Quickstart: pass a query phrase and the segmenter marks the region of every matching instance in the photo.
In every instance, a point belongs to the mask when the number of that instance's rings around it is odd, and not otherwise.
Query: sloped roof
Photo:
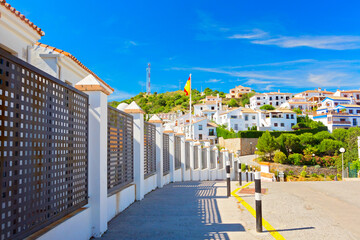
[[[42,32],[42,29],[36,25],[27,18],[8,3],[7,4],[6,0],[0,0],[0,5],[5,7],[5,8],[11,12],[21,20],[24,22],[34,30],[41,36],[44,36],[45,34],[43,30]]]
[[[79,65],[82,68],[92,75],[101,82],[107,87],[113,91],[115,90],[111,87],[104,81],[88,68],[75,57],[71,54],[70,53],[60,49],[59,49],[39,42],[34,45],[49,49],[53,51],[57,52],[69,58]]]
[[[214,123],[210,122],[206,124],[208,125],[206,126],[211,127],[218,127],[218,125]]]

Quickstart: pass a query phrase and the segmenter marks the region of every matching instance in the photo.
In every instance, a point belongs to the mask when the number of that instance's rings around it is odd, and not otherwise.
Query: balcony
[[[340,124],[349,125],[352,123],[349,121],[328,121],[328,124]]]

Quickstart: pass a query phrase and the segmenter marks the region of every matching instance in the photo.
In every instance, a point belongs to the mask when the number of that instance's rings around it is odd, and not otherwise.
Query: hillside
[[[155,93],[151,95],[147,95],[142,92],[132,98],[121,101],[115,101],[109,102],[109,105],[116,107],[123,102],[130,104],[134,100],[145,112],[149,114],[174,112],[178,110],[184,111],[189,109],[189,96],[185,96],[185,92],[178,90],[179,91],[160,93]],[[224,99],[223,104],[228,104],[232,106],[241,106],[249,103],[249,98],[255,93],[251,93],[241,99],[233,99],[229,100],[225,99],[225,92],[214,91],[209,88],[205,88],[203,96],[198,90],[194,89],[192,91],[192,104],[202,103],[200,101],[206,97],[204,96],[216,96],[217,94]]]

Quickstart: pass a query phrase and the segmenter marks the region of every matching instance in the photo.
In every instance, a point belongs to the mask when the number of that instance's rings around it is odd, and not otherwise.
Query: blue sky
[[[193,77],[193,88],[199,89],[208,87],[227,92],[236,85],[249,86],[260,92],[273,91],[294,92],[321,87],[328,90],[360,88],[360,32],[359,1],[324,1],[320,0],[282,1],[255,0],[229,1],[188,1],[98,1],[86,0],[68,1],[12,0],[7,1],[44,30],[46,34],[41,42],[70,52],[109,84],[116,89],[110,100],[120,100],[135,95],[140,91],[145,91],[146,69],[148,61],[152,66],[152,89],[159,92],[172,91],[182,88],[191,72]]]

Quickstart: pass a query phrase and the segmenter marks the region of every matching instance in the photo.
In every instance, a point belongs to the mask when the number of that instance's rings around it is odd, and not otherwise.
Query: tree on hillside
[[[259,108],[262,110],[275,110],[275,107],[271,105],[266,104],[262,106]]]
[[[341,142],[336,140],[330,139],[325,139],[319,144],[318,148],[321,153],[328,155],[333,155],[334,153],[338,153],[340,148],[344,146],[345,145]]]
[[[351,127],[351,128],[347,130],[347,135],[345,139],[346,146],[345,147],[346,152],[344,154],[344,160],[351,162],[357,160],[358,160],[358,152],[357,137],[360,136],[360,128],[358,127]]]
[[[260,152],[262,152],[266,154],[269,154],[270,158],[271,161],[272,159],[272,155],[273,153],[278,147],[277,143],[274,137],[272,137],[269,131],[266,131],[258,140],[257,146],[256,146]]]
[[[293,109],[292,109],[295,113],[300,114],[302,114],[302,110],[299,108],[295,108]]]
[[[247,93],[243,95],[242,95],[241,99],[241,103],[243,107],[248,104],[250,104],[250,98],[255,95],[255,92],[250,92],[252,93]]]
[[[347,136],[348,132],[348,130],[340,128],[338,129],[334,129],[332,133],[333,138],[336,140],[344,142]]]
[[[230,107],[239,107],[239,105],[236,100],[232,98],[229,102],[228,105]]]
[[[300,143],[304,146],[308,145],[313,146],[317,144],[318,144],[317,140],[312,133],[304,133],[300,135],[299,134]]]
[[[281,134],[276,140],[279,146],[281,151],[285,153],[287,156],[291,153],[302,153],[302,146],[300,143],[300,139],[297,135],[293,134],[289,134],[283,133],[285,134]]]
[[[332,135],[328,132],[326,131],[322,131],[317,133],[314,135],[314,137],[320,144],[324,139],[332,139]]]

